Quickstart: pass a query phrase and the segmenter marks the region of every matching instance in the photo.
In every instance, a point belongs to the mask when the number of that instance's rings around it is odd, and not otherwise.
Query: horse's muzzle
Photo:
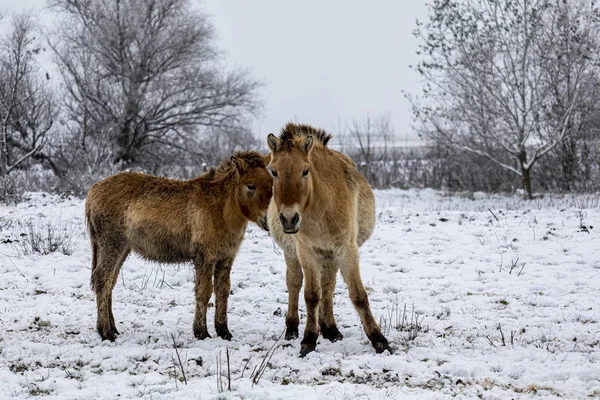
[[[294,234],[298,232],[300,225],[300,221],[301,219],[299,213],[296,212],[291,219],[287,219],[281,212],[279,218],[282,228],[283,232],[287,234]]]

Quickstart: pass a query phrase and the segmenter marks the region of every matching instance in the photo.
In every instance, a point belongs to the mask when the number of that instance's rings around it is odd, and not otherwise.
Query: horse
[[[256,152],[238,152],[219,166],[191,180],[176,180],[133,172],[122,172],[99,181],[90,188],[85,203],[85,215],[92,248],[91,286],[96,295],[97,309],[97,330],[103,340],[114,341],[118,334],[112,310],[112,293],[122,265],[132,251],[149,260],[164,263],[193,262],[195,270],[195,298],[196,302],[193,330],[194,336],[200,340],[211,337],[207,329],[206,319],[208,303],[213,291],[212,279],[214,274],[214,286],[216,305],[214,322],[217,335],[226,340],[232,339],[227,320],[227,306],[230,289],[230,275],[231,267],[243,239],[248,220],[267,230],[266,214],[272,194],[272,178],[268,172],[262,155]]]
[[[366,334],[377,353],[393,351],[374,318],[370,309],[368,296],[361,279],[359,267],[359,247],[370,237],[375,225],[375,199],[370,185],[349,157],[326,146],[332,136],[324,131],[307,125],[287,123],[278,138],[272,133],[268,135],[267,142],[270,152],[265,159],[269,163],[267,167],[273,178],[273,195],[268,211],[268,223],[271,234],[277,244],[283,249],[286,266],[286,281],[288,292],[288,310],[286,318],[286,340],[298,338],[298,300],[303,277],[305,281],[304,295],[307,313],[307,319],[300,354],[301,358],[315,350],[319,331],[327,339],[333,342],[344,338],[336,324],[333,313],[333,297],[338,269],[348,288],[350,298],[359,316]]]

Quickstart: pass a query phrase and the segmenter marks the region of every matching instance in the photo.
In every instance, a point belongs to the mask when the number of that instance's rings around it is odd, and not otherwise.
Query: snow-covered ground
[[[361,269],[373,311],[397,352],[376,355],[364,334],[340,277],[335,294],[335,314],[344,339],[334,344],[320,338],[316,351],[303,359],[298,358],[300,339],[288,342],[282,339],[287,299],[284,261],[269,235],[251,225],[233,268],[228,322],[234,338],[230,343],[220,339],[195,340],[192,331],[193,308],[193,272],[189,265],[156,265],[131,256],[127,261],[113,295],[113,307],[120,335],[115,343],[102,342],[95,330],[95,298],[89,286],[91,252],[84,229],[83,201],[36,194],[18,206],[0,206],[0,398],[113,399],[119,398],[206,399],[353,399],[477,397],[491,399],[530,397],[549,398],[577,398],[600,397],[600,196],[551,196],[531,202],[505,196],[448,196],[439,191],[377,191],[378,223],[372,238],[361,248]],[[67,255],[60,253],[23,255],[23,232],[46,230],[49,222],[55,233],[68,232],[72,241],[64,244]],[[227,350],[229,354],[231,391],[227,391]],[[219,366],[223,372],[221,394],[217,377]],[[301,331],[305,319],[301,300]],[[186,377],[184,382],[177,352]]]

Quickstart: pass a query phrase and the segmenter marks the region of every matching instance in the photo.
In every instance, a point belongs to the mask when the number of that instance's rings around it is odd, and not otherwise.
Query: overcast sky
[[[416,61],[416,42],[412,35],[416,18],[423,19],[426,15],[426,6],[423,0],[315,0],[290,1],[272,0],[204,0],[196,2],[211,15],[217,32],[219,47],[227,52],[229,61],[235,65],[250,69],[254,76],[266,84],[261,94],[266,103],[263,114],[255,129],[262,135],[278,130],[288,121],[307,123],[335,132],[340,123],[350,122],[355,118],[388,114],[392,121],[397,137],[402,140],[416,138],[410,129],[411,117],[409,104],[402,95],[402,89],[413,93],[418,90],[418,76],[407,67]],[[46,0],[0,0],[0,9],[41,8],[46,5]]]

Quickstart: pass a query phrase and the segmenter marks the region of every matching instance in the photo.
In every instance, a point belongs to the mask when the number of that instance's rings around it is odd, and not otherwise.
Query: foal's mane
[[[212,168],[208,171],[198,177],[203,180],[213,181],[219,181],[231,177],[237,168],[236,164],[243,169],[252,168],[267,168],[262,155],[255,151],[238,151],[229,159],[224,161],[216,168]]]
[[[326,147],[328,142],[332,137],[332,135],[319,128],[316,128],[306,124],[296,124],[290,122],[283,127],[280,134],[280,139],[286,147],[291,148],[291,142],[295,139],[311,136],[325,147]]]

